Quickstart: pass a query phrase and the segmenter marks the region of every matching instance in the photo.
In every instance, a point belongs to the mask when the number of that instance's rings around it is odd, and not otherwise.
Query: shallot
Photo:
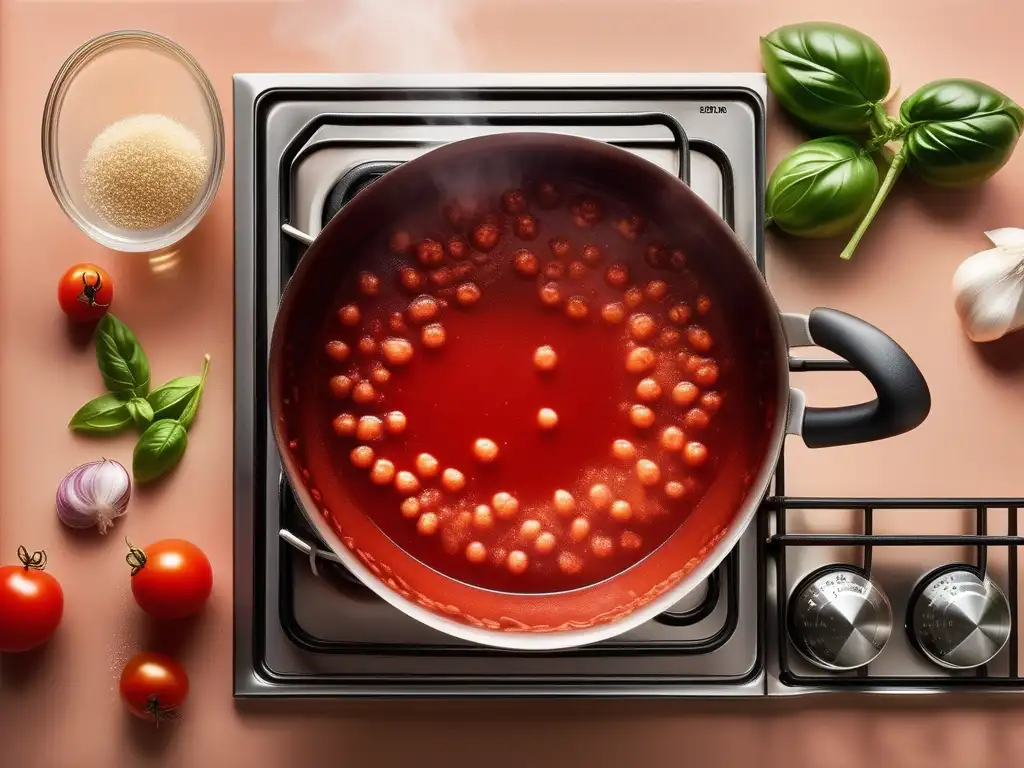
[[[96,526],[101,534],[105,534],[113,524],[114,520],[126,513],[131,493],[131,478],[126,468],[117,461],[102,459],[78,466],[65,476],[59,486],[56,496],[56,508],[58,516],[62,522],[72,528],[83,529]]]

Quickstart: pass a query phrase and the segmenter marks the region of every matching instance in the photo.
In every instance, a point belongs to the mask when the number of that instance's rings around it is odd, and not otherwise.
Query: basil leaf
[[[166,418],[177,419],[183,412],[200,383],[200,377],[194,375],[176,378],[151,391],[146,397],[154,412],[154,417],[158,419]]]
[[[866,213],[879,186],[878,170],[870,154],[852,140],[844,137],[829,137],[810,141],[798,147],[775,168],[768,185],[765,204],[767,214],[775,225],[789,234],[801,237],[831,237],[853,229]]]
[[[202,372],[199,383],[189,400],[187,405],[179,418],[179,423],[187,429],[191,424],[197,412],[199,404],[205,385],[210,363],[210,357],[207,353],[204,358],[204,363]]]
[[[890,86],[890,67],[884,52],[872,39],[851,28],[834,23],[810,22],[781,27],[761,38],[762,62],[770,87],[784,108],[807,125],[840,132],[856,132],[869,126],[876,117],[885,114],[879,103],[887,96]]]
[[[150,370],[148,360],[144,351],[134,335],[124,324],[108,312],[101,320],[96,331],[96,352],[98,367],[108,390],[115,393],[129,393],[143,397],[148,393],[150,380]]]
[[[1010,158],[1024,127],[1024,110],[1003,93],[980,82],[961,79],[945,79],[928,83],[909,96],[901,105],[900,116],[908,128],[904,140],[908,169],[927,183],[950,186],[980,182],[995,174]]]
[[[154,415],[153,409],[146,399],[136,397],[128,401],[126,405],[132,419],[140,429],[145,429],[153,421]]]
[[[132,417],[127,407],[127,403],[114,394],[105,394],[90,401],[77,410],[69,422],[69,428],[79,432],[95,434],[115,433],[120,431],[131,423]]]
[[[133,476],[137,482],[144,483],[157,479],[175,467],[187,448],[187,432],[181,424],[172,419],[162,419],[152,423],[141,435],[135,447],[133,455]]]

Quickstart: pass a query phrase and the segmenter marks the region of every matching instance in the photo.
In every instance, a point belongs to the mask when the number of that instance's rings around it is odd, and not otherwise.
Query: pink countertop
[[[860,4],[797,0],[482,0],[446,3],[455,31],[434,36],[416,32],[412,0],[129,2],[1,0],[0,22],[0,250],[5,298],[0,316],[0,561],[13,561],[17,545],[46,549],[67,598],[59,635],[40,652],[0,660],[0,765],[59,767],[360,765],[485,763],[585,765],[932,766],[1008,765],[1024,751],[1024,717],[997,697],[859,698],[729,703],[368,703],[238,704],[231,699],[231,629],[232,167],[230,156],[217,202],[181,250],[176,268],[156,271],[144,256],[110,253],[86,238],[61,214],[46,185],[39,155],[39,121],[50,80],[68,53],[92,35],[118,28],[142,28],[169,35],[198,57],[218,91],[231,135],[231,73],[246,71],[367,71],[428,69],[494,71],[738,71],[759,69],[757,36],[783,23],[826,17],[862,28],[885,48],[903,94],[942,75],[978,78],[1024,101],[1024,69],[1019,64],[1021,11],[1005,0],[864,0]],[[983,230],[1024,224],[1024,149],[990,184],[968,193],[943,193],[902,182],[852,263],[839,263],[837,245],[769,240],[770,283],[785,309],[830,305],[859,314],[885,328],[906,346],[929,378],[935,406],[926,425],[910,436],[871,447],[812,452],[793,446],[794,492],[1021,495],[1019,425],[1024,422],[1024,346],[1018,338],[981,350],[964,340],[952,310],[948,283],[959,260],[984,247]],[[173,480],[155,491],[135,493],[129,516],[110,537],[71,536],[59,525],[53,511],[53,489],[70,467],[103,454],[129,462],[131,438],[96,444],[67,433],[67,419],[99,386],[92,351],[73,344],[54,300],[54,284],[64,267],[80,260],[105,265],[117,279],[116,311],[146,343],[157,380],[196,370],[205,351],[213,356],[210,380],[185,460]],[[168,536],[191,538],[208,552],[215,568],[214,596],[205,613],[187,628],[154,636],[131,599],[121,537],[127,534],[138,544]],[[122,713],[116,679],[127,656],[142,648],[174,651],[189,670],[193,688],[183,721],[156,731]],[[797,138],[776,113],[769,129],[770,166]],[[864,393],[861,382],[829,379],[835,403]],[[822,402],[825,384],[807,384],[812,401]]]

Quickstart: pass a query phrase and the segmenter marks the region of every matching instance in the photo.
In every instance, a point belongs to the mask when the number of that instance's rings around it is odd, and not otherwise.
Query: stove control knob
[[[953,670],[972,669],[988,663],[1003,649],[1008,641],[1012,622],[1009,601],[998,585],[972,565],[954,564],[930,572],[919,581],[910,596],[906,626],[911,642],[927,658],[938,665]]]
[[[788,613],[788,631],[791,642],[803,657],[816,666],[831,671],[849,671],[865,666],[878,657],[889,638],[892,626],[892,610],[886,595],[858,567],[847,565],[829,565],[813,572],[800,583],[791,595]]]

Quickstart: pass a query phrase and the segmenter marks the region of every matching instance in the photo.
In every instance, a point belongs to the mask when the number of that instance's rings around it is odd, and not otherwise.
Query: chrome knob
[[[890,635],[892,624],[891,606],[883,592],[858,567],[845,565],[830,565],[813,572],[798,585],[790,599],[788,615],[788,630],[791,642],[801,655],[816,666],[833,671],[848,671],[868,665],[881,653]]]
[[[996,583],[972,566],[955,564],[931,571],[914,587],[908,606],[907,628],[911,641],[926,658],[943,667],[956,670],[976,668],[990,662],[1005,646],[1009,638],[1011,626],[1011,614],[1008,600]]]

